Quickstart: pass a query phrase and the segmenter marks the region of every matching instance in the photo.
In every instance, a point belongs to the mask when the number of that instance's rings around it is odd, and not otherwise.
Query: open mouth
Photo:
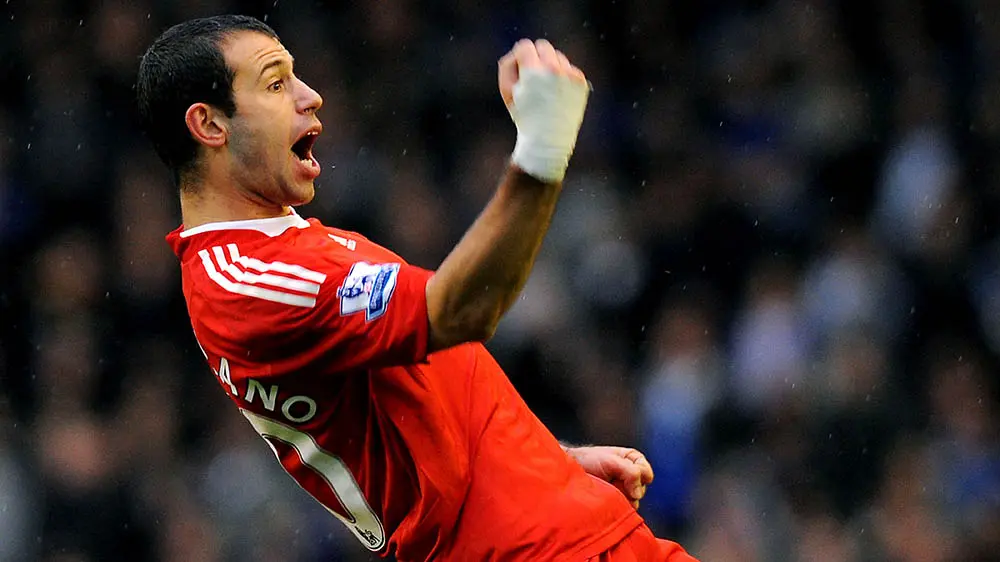
[[[292,145],[291,150],[294,155],[300,160],[307,164],[311,164],[316,161],[312,154],[312,149],[318,137],[318,131],[308,131],[305,135],[300,138]]]

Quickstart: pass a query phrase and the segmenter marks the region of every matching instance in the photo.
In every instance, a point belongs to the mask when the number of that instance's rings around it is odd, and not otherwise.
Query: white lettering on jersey
[[[315,416],[317,409],[317,404],[312,398],[301,395],[297,395],[291,397],[284,401],[281,410],[284,417],[294,423],[304,423],[310,420]],[[299,403],[305,404],[305,411],[300,415],[293,415],[292,408]],[[301,410],[301,408],[296,409]]]
[[[229,364],[226,358],[221,358],[220,366],[216,374],[222,383],[227,385],[233,395],[237,395],[236,388],[231,379],[231,376]]]
[[[349,528],[366,548],[374,552],[381,550],[386,544],[385,532],[379,517],[373,510],[349,468],[340,458],[322,449],[311,435],[292,427],[250,411],[241,406],[240,411],[269,446],[282,466],[303,488],[312,493],[300,480],[299,471],[291,468],[284,462],[275,445],[275,441],[279,441],[293,448],[302,466],[312,470],[319,475],[337,499],[337,505],[327,505],[319,495],[313,495],[326,509]],[[303,424],[313,419],[317,412],[317,402],[308,396],[294,395],[282,401],[281,413],[289,422]],[[259,395],[265,409],[274,412],[279,394],[278,385],[271,385],[267,391],[259,381],[249,378],[245,400],[248,405],[253,404],[255,396]],[[228,359],[221,357],[218,369],[210,364],[210,368],[234,396],[238,396],[232,377]],[[207,360],[208,356],[199,340],[198,345]]]
[[[318,410],[317,402],[312,398],[302,395],[294,395],[281,400],[280,410],[285,419],[293,423],[300,424],[308,422],[314,418]],[[267,388],[257,380],[248,377],[247,382],[247,388],[244,399],[248,406],[253,404],[258,395],[265,410],[275,412],[279,399],[279,385],[273,384]],[[223,357],[222,361],[225,365],[226,361]]]
[[[249,379],[247,391],[245,397],[246,402],[253,403],[256,394],[259,394],[265,409],[274,412],[278,393],[278,385],[271,385],[269,391],[265,391],[264,386],[254,379]]]
[[[227,386],[227,390],[234,396],[238,395],[237,390],[231,379],[230,367],[228,361],[223,357],[221,359],[219,368],[217,369],[209,363],[210,371],[219,379],[221,383]],[[209,358],[207,353],[195,334],[195,340],[205,359],[207,362]]]
[[[301,266],[278,261],[267,262],[241,255],[235,244],[229,244],[224,248],[219,246],[199,251],[202,263],[210,279],[229,292],[280,303],[310,308],[316,305],[316,297],[327,275]]]
[[[386,310],[395,289],[400,263],[372,264],[365,262],[357,262],[352,267],[347,277],[337,291],[337,296],[340,301],[340,314],[344,316],[362,311],[366,312],[366,321],[371,321],[381,316]]]
[[[356,241],[354,240],[332,234],[328,234],[329,237],[351,251],[354,251],[356,248]]]
[[[374,552],[381,550],[386,544],[385,531],[380,519],[371,507],[350,469],[340,458],[323,449],[310,434],[246,410],[241,411],[257,432],[268,444],[283,468],[310,493],[316,494],[316,490],[311,490],[301,482],[302,468],[310,469],[322,477],[322,481],[336,497],[336,505],[328,505],[319,494],[312,496],[318,501],[353,533],[365,547]],[[298,459],[284,460],[275,445],[276,441],[295,449]]]

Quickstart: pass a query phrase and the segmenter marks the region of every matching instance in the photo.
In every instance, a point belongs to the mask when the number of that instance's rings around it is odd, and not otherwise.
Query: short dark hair
[[[180,180],[181,174],[194,166],[199,148],[186,126],[184,114],[193,103],[203,102],[219,108],[228,116],[232,116],[236,109],[232,88],[234,72],[226,63],[220,46],[227,36],[240,31],[260,32],[278,40],[276,32],[266,24],[250,16],[236,15],[221,15],[190,20],[170,27],[155,40],[142,57],[139,67],[136,88],[138,107],[141,124],[161,159],[174,173],[175,179]]]

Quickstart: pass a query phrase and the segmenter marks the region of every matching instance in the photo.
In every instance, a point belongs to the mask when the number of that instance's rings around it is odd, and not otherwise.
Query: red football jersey
[[[424,287],[433,273],[407,264],[398,256],[355,233],[331,228],[293,213],[279,218],[214,223],[170,233],[167,238],[182,263],[183,289],[196,338],[221,387],[270,446],[286,471],[373,551],[395,554],[400,561],[581,560],[607,550],[643,522],[617,488],[588,474],[564,452],[549,430],[534,416],[484,346],[475,342],[428,355],[428,320]]]

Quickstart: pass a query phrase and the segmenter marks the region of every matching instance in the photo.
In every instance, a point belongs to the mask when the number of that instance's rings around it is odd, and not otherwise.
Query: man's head
[[[208,181],[222,181],[265,205],[296,205],[310,201],[313,195],[313,181],[321,171],[310,150],[321,127],[315,114],[323,99],[293,74],[293,59],[270,27],[252,17],[228,15],[188,21],[171,27],[155,40],[141,60],[137,82],[137,96],[142,124],[161,158],[174,172],[181,185],[192,185]]]

